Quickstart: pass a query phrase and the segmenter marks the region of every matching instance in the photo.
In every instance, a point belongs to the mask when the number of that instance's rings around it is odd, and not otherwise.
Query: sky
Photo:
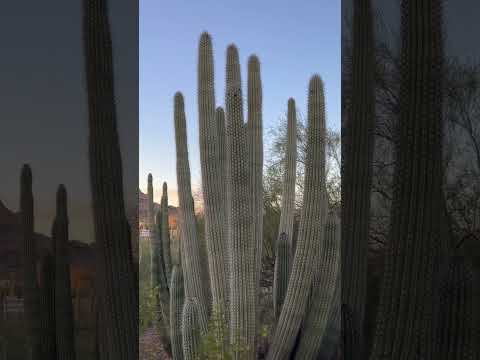
[[[200,172],[198,140],[197,79],[196,75],[198,42],[201,33],[208,30],[213,40],[215,75],[215,90],[217,106],[224,105],[225,55],[227,46],[233,42],[239,49],[242,72],[243,87],[246,88],[247,58],[254,53],[260,58],[263,87],[263,108],[264,136],[286,111],[288,98],[293,97],[296,101],[298,111],[305,116],[307,107],[307,90],[309,79],[314,73],[320,74],[325,84],[327,125],[334,129],[340,129],[340,91],[341,27],[340,0],[264,1],[245,0],[240,2],[202,1],[190,1],[140,0],[139,45],[139,186],[142,191],[146,192],[148,172],[153,174],[155,201],[160,201],[162,181],[166,181],[169,186],[169,202],[177,206],[175,164],[175,149],[173,119],[173,96],[176,91],[184,93],[187,121],[188,146],[193,189],[198,188],[200,181]]]

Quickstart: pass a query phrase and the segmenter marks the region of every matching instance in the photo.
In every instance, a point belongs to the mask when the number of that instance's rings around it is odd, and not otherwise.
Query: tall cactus
[[[228,284],[226,254],[225,214],[224,210],[225,194],[221,185],[224,174],[223,163],[220,158],[224,156],[219,135],[215,107],[214,74],[213,54],[211,36],[207,33],[202,33],[200,40],[198,54],[198,103],[199,125],[199,135],[202,181],[205,216],[205,231],[213,305],[225,310],[228,293]]]
[[[165,273],[167,280],[167,285],[170,286],[170,281],[172,268],[171,251],[170,238],[168,216],[168,197],[167,184],[168,183],[164,182],[162,187],[161,210],[161,227],[160,231],[161,235],[163,262],[165,269]]]
[[[138,283],[135,274],[128,228],[129,226],[125,212],[123,192],[122,162],[117,129],[113,71],[112,48],[106,0],[84,0],[84,30],[85,60],[89,116],[89,151],[92,198],[96,245],[96,287],[100,312],[100,330],[103,334],[98,338],[104,343],[99,346],[101,360],[119,360],[138,358],[138,341],[131,341],[138,338]]]
[[[180,266],[174,264],[172,271],[170,286],[170,333],[171,339],[173,360],[183,360],[182,334],[181,330],[182,318],[182,314],[185,296],[184,295],[183,274]]]
[[[153,177],[151,173],[148,174],[147,193],[147,224],[150,231],[154,228],[155,221],[154,223],[155,218],[154,203],[154,198],[153,181]]]
[[[304,204],[302,210],[298,238],[287,292],[279,319],[275,330],[275,334],[268,354],[267,359],[287,359],[291,353],[303,319],[305,315],[309,294],[317,269],[316,265],[319,260],[319,252],[321,245],[324,241],[323,227],[325,222],[326,201],[325,176],[325,114],[324,91],[323,81],[316,75],[311,78],[309,85],[308,114],[307,143],[307,151],[304,192]]]
[[[282,232],[276,244],[275,262],[274,269],[273,295],[274,315],[277,320],[280,314],[281,310],[288,286],[291,252],[286,233]]]
[[[49,252],[42,258],[42,268],[41,275],[42,283],[40,300],[41,316],[42,321],[41,328],[41,332],[42,338],[41,342],[42,350],[42,359],[57,359],[56,346],[56,335],[55,312],[54,290],[55,288],[55,267],[53,257]]]
[[[248,98],[247,103],[248,107],[247,134],[247,140],[249,161],[251,210],[253,218],[252,223],[252,242],[254,258],[254,266],[255,288],[251,296],[257,300],[256,308],[258,312],[259,306],[258,301],[259,299],[258,294],[260,290],[260,279],[263,244],[263,135],[262,112],[262,86],[260,70],[260,61],[256,55],[251,55],[248,61]],[[251,331],[256,331],[255,323]],[[256,315],[255,319],[259,318]]]
[[[39,308],[40,304],[39,291],[37,280],[36,263],[37,255],[36,244],[34,241],[34,217],[33,208],[34,204],[32,188],[32,173],[29,165],[24,165],[21,172],[20,211],[20,218],[22,230],[24,289],[24,300],[25,318],[28,358],[29,360],[40,359],[41,349],[41,339],[39,318],[40,316]]]
[[[60,185],[57,192],[56,205],[56,216],[53,227],[53,237],[55,253],[55,311],[56,333],[56,341],[57,359],[66,360],[75,360],[75,353],[74,322],[73,316],[70,276],[70,270],[68,244],[69,239],[68,224],[67,199],[67,193],[64,186]]]
[[[352,328],[343,329],[346,340],[344,347],[345,360],[364,359],[364,351],[363,326],[364,320],[367,283],[367,257],[372,171],[372,163],[374,139],[374,122],[375,116],[374,99],[374,66],[373,21],[371,5],[371,0],[353,1],[353,33],[352,74],[351,82],[352,92],[344,130],[342,156],[342,239],[342,263],[345,268],[342,278],[342,300],[345,310],[349,308]]]
[[[196,221],[194,211],[194,204],[191,191],[190,174],[187,144],[186,123],[183,94],[176,92],[174,99],[174,116],[177,163],[177,178],[179,199],[182,255],[182,266],[184,274],[185,284],[185,293],[186,297],[190,298],[194,297],[198,299],[201,312],[206,312],[208,308],[207,301],[207,296],[203,282],[204,276],[202,275],[203,269],[200,257],[200,243],[199,245],[196,229]]]
[[[285,233],[291,254],[291,258],[293,258],[293,231],[295,204],[296,167],[297,147],[297,125],[295,99],[291,98],[288,100],[287,123],[287,144],[285,156],[285,166],[282,189],[282,203],[279,227],[279,234]]]
[[[184,304],[182,318],[182,330],[183,352],[183,356],[184,360],[196,360],[199,355],[201,341],[201,337],[207,332],[207,325],[206,318],[202,317],[201,312],[202,312],[198,300],[195,298],[188,298]]]
[[[244,120],[240,70],[238,51],[234,45],[230,45],[227,50],[226,79],[226,139],[229,168],[227,191],[229,192],[228,209],[229,215],[229,229],[228,233],[229,245],[230,298],[230,329],[231,343],[248,348],[244,358],[249,359],[254,358],[256,310],[255,282],[257,278],[255,274],[255,258],[252,227],[252,204],[250,192],[251,186],[249,182],[249,161]],[[237,352],[236,357],[240,356]]]
[[[386,254],[374,342],[371,359],[406,359],[431,358],[431,339],[435,291],[435,274],[438,267],[438,257],[440,250],[441,229],[443,205],[442,198],[442,75],[443,50],[442,29],[442,5],[440,0],[403,0],[401,5],[402,19],[402,33],[400,88],[401,111],[396,146],[396,165],[394,175],[394,190],[389,244]]]
[[[340,226],[336,214],[331,211],[325,226],[325,239],[321,251],[321,255],[318,264],[317,276],[314,281],[311,299],[311,304],[302,328],[302,335],[298,349],[296,353],[296,359],[316,359],[319,355],[322,343],[332,311],[334,307],[334,297],[337,285],[340,260]]]

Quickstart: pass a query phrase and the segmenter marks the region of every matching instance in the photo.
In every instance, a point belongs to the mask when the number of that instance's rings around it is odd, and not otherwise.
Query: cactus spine
[[[274,271],[273,296],[274,304],[274,313],[275,319],[278,319],[286,293],[288,286],[291,253],[286,233],[283,232],[277,241],[276,248]]]
[[[249,359],[254,357],[256,310],[255,282],[257,278],[254,273],[255,261],[252,226],[252,201],[249,195],[250,191],[248,153],[244,120],[240,70],[238,51],[234,45],[230,45],[227,50],[226,79],[226,114],[227,118],[226,131],[226,139],[229,168],[229,175],[227,189],[229,193],[228,207],[229,215],[229,270],[231,278],[230,289],[230,329],[231,343],[249,348],[245,358]],[[239,357],[238,353],[234,356]]]
[[[371,359],[383,359],[387,356],[392,359],[439,358],[430,354],[434,301],[436,294],[434,275],[437,269],[440,249],[443,204],[442,181],[442,65],[443,59],[442,22],[442,6],[440,0],[404,0],[401,5],[402,17],[402,34],[400,92],[401,109],[396,147],[396,163],[389,245],[385,257],[385,265],[374,342]]]
[[[42,312],[42,323],[41,327],[42,335],[42,339],[41,343],[42,347],[42,359],[57,359],[56,346],[56,335],[55,312],[54,290],[55,286],[55,267],[53,257],[52,255],[48,253],[43,258],[41,275],[42,283],[40,303]]]
[[[202,318],[200,306],[196,298],[191,298],[186,300],[183,308],[182,323],[183,356],[185,360],[196,360],[199,355],[199,349],[201,341],[201,336],[206,333],[207,327],[206,318]]]
[[[342,244],[343,265],[345,269],[342,278],[342,302],[346,311],[350,311],[350,328],[343,329],[345,338],[344,351],[346,360],[365,359],[363,334],[367,281],[367,257],[372,171],[372,163],[374,139],[374,121],[375,117],[374,100],[374,65],[373,22],[370,0],[360,0],[353,3],[353,28],[352,81],[352,95],[345,127],[342,154],[344,158],[342,166],[342,236],[344,240]]]
[[[117,130],[113,72],[112,48],[106,0],[84,0],[84,26],[85,60],[88,96],[89,122],[89,145],[90,173],[95,230],[97,260],[96,265],[96,287],[99,304],[101,326],[99,339],[103,342],[100,346],[100,360],[120,360],[138,358],[138,341],[131,341],[138,338],[138,282],[135,275],[128,221],[126,216],[123,195],[122,161]]]
[[[168,199],[167,184],[165,181],[162,188],[161,209],[161,227],[160,231],[161,237],[163,257],[163,262],[165,269],[165,273],[168,287],[170,282],[172,267],[171,255],[170,242],[170,238],[168,218]]]
[[[298,238],[287,292],[267,359],[287,359],[294,346],[295,341],[305,314],[310,290],[316,271],[316,264],[319,260],[319,249],[324,240],[323,228],[325,221],[326,200],[325,177],[325,114],[323,81],[316,75],[311,78],[309,86],[307,139],[307,151],[304,192],[304,204],[302,210]]]
[[[317,277],[314,282],[311,300],[311,304],[302,328],[302,335],[296,355],[296,359],[316,359],[319,355],[322,343],[332,311],[334,307],[334,295],[336,287],[336,283],[339,279],[338,276],[340,261],[340,231],[337,217],[334,213],[330,213],[325,228],[325,239],[321,251],[321,255],[318,265]]]
[[[56,216],[53,227],[53,237],[55,252],[55,305],[56,339],[57,359],[75,360],[74,326],[73,317],[70,277],[68,243],[69,237],[68,228],[67,195],[65,187],[60,185],[57,192],[56,207]]]
[[[214,69],[211,36],[207,33],[203,33],[200,38],[198,60],[198,102],[199,124],[199,135],[202,181],[205,216],[205,231],[213,306],[221,308],[223,312],[226,307],[228,284],[226,254],[225,211],[224,213],[225,194],[222,184],[224,173],[223,163],[224,151],[221,147],[223,136],[219,136],[219,132],[215,107],[214,76]]]
[[[34,220],[33,205],[34,203],[32,189],[32,173],[29,165],[24,165],[21,174],[21,183],[20,204],[23,245],[24,298],[25,318],[27,338],[27,348],[29,360],[39,359],[41,352],[41,337],[38,320],[40,315],[39,308],[40,303],[36,267],[36,245],[34,241]]]
[[[248,102],[247,139],[249,160],[250,182],[251,213],[253,217],[252,224],[252,241],[254,260],[254,265],[253,269],[255,281],[255,287],[253,292],[250,296],[257,300],[256,309],[259,309],[258,301],[259,299],[258,294],[260,290],[260,279],[263,244],[263,151],[262,96],[262,85],[260,73],[260,61],[256,55],[249,56],[248,67]],[[252,324],[251,331],[256,332],[256,324]],[[255,319],[259,318],[256,315]]]
[[[182,269],[177,265],[173,265],[170,287],[170,333],[171,339],[173,360],[183,360],[182,334],[181,330],[182,318],[182,313],[184,301],[184,290]]]
[[[182,266],[184,274],[185,284],[185,295],[189,298],[196,297],[199,303],[200,311],[206,313],[207,307],[207,297],[203,283],[202,268],[200,257],[200,247],[197,236],[196,227],[196,221],[194,213],[194,205],[191,193],[190,174],[187,145],[186,123],[183,94],[177,92],[174,98],[174,116],[177,163],[177,177],[179,201],[182,255]]]

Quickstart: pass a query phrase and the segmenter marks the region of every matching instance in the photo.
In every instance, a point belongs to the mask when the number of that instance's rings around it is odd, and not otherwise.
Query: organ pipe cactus
[[[200,311],[206,314],[207,304],[207,296],[203,282],[204,276],[202,275],[203,269],[200,257],[200,249],[196,229],[196,221],[194,211],[194,205],[191,193],[190,174],[187,145],[186,124],[183,95],[178,92],[174,98],[174,115],[177,164],[177,177],[180,215],[180,220],[182,255],[182,266],[184,274],[185,284],[185,295],[189,298],[195,297],[199,303]]]
[[[171,276],[171,269],[172,265],[170,243],[170,238],[168,216],[168,199],[167,184],[165,181],[162,188],[161,209],[161,224],[160,235],[162,246],[163,262],[165,270],[165,274],[167,282],[168,287]]]
[[[315,275],[321,246],[324,242],[324,236],[323,229],[326,215],[325,162],[325,112],[323,83],[319,76],[315,75],[311,79],[309,84],[307,146],[304,190],[304,204],[302,210],[298,238],[287,292],[268,355],[266,359],[287,359],[293,349],[301,324],[306,312],[309,294]]]
[[[68,242],[69,240],[68,223],[67,200],[67,193],[64,186],[60,185],[57,192],[56,205],[56,216],[54,221],[52,237],[53,236],[55,255],[55,311],[56,333],[56,344],[57,358],[64,360],[75,360],[74,324],[72,304]]]
[[[318,267],[316,279],[314,280],[310,306],[302,328],[302,334],[296,354],[296,359],[316,359],[319,355],[322,343],[334,305],[334,298],[337,280],[340,280],[338,276],[340,261],[340,230],[338,220],[336,214],[330,212],[325,228],[325,239],[321,249],[321,255],[317,265]]]
[[[288,286],[289,273],[290,265],[291,253],[286,233],[282,232],[276,244],[276,249],[274,271],[273,296],[274,304],[274,314],[276,319],[278,319]]]
[[[401,5],[402,19],[402,35],[400,85],[400,98],[401,108],[396,147],[396,165],[394,175],[394,190],[389,243],[387,248],[374,341],[371,359],[398,359],[439,358],[438,354],[431,354],[432,343],[434,298],[437,294],[435,287],[435,275],[439,260],[442,215],[443,207],[442,178],[442,75],[443,50],[442,31],[442,5],[440,0],[404,0]]]
[[[130,233],[124,204],[123,191],[122,162],[117,129],[113,72],[112,47],[106,0],[84,0],[84,33],[85,59],[89,122],[89,153],[93,214],[95,229],[96,251],[96,294],[99,302],[100,320],[100,360],[114,360],[134,359],[138,357],[138,341],[131,341],[138,338],[138,284],[132,256]]]
[[[441,322],[437,329],[438,360],[459,359],[476,359],[475,350],[474,333],[475,329],[473,313],[474,313],[473,296],[473,271],[471,263],[464,256],[456,256],[451,259],[448,270],[443,280],[444,284],[440,291],[439,296],[441,302],[439,318]]]
[[[225,211],[224,212],[225,194],[222,182],[224,175],[223,160],[225,150],[221,148],[223,137],[219,133],[215,107],[214,76],[214,68],[211,36],[207,33],[203,33],[200,39],[198,53],[198,103],[199,125],[199,137],[203,194],[205,217],[205,235],[208,258],[213,307],[226,308],[228,281],[227,273]]]
[[[173,360],[183,360],[182,334],[181,330],[182,318],[182,314],[184,302],[184,290],[182,269],[177,265],[173,265],[170,287],[170,333],[171,339]]]
[[[155,219],[154,203],[153,182],[153,178],[152,173],[148,174],[147,193],[147,224],[150,231],[154,229]]]
[[[41,273],[42,283],[40,300],[41,316],[42,321],[41,330],[42,338],[41,342],[42,350],[42,359],[57,359],[56,348],[56,336],[55,313],[54,288],[55,290],[55,266],[52,254],[47,253],[43,258],[42,263],[42,269]]]
[[[191,298],[186,300],[183,308],[182,321],[183,356],[184,360],[195,360],[198,358],[201,341],[201,337],[207,332],[207,325],[206,318],[202,317],[201,312],[202,311],[196,298]]]
[[[353,32],[352,67],[351,82],[352,92],[345,125],[342,131],[344,137],[342,151],[342,236],[344,240],[342,244],[342,263],[345,268],[342,278],[342,302],[350,313],[352,328],[343,329],[346,340],[344,347],[344,355],[346,360],[365,358],[364,350],[363,327],[364,320],[367,283],[367,258],[370,206],[370,199],[372,176],[372,162],[374,142],[374,123],[375,115],[374,100],[374,73],[375,63],[374,58],[373,21],[371,5],[371,0],[353,1]]]
[[[291,98],[288,100],[287,123],[287,143],[285,161],[285,170],[283,180],[282,203],[279,228],[279,234],[285,233],[286,238],[291,252],[290,256],[293,258],[293,231],[295,203],[296,168],[297,146],[297,124],[295,100]]]
[[[260,63],[257,56],[253,55],[249,57],[248,66],[248,102],[247,139],[249,162],[248,168],[250,173],[250,189],[251,210],[253,218],[251,226],[252,228],[252,242],[254,254],[254,266],[255,288],[251,296],[257,300],[256,308],[258,312],[259,305],[258,302],[258,294],[260,290],[260,279],[263,244],[263,160],[262,101],[262,85],[260,73]],[[255,325],[251,331],[257,331]]]
[[[40,316],[39,308],[40,304],[39,291],[37,280],[36,263],[37,256],[36,253],[36,245],[34,241],[34,218],[33,207],[34,203],[32,189],[32,173],[29,165],[24,165],[21,172],[20,213],[20,218],[22,230],[24,289],[24,304],[27,346],[28,356],[28,360],[40,359],[41,349],[41,339],[39,318]]]
[[[252,225],[252,203],[250,195],[251,185],[249,181],[249,162],[243,111],[243,105],[241,85],[240,67],[237,48],[231,44],[227,50],[226,79],[226,125],[227,163],[229,163],[227,192],[229,192],[228,207],[229,216],[228,223],[228,240],[230,283],[230,336],[232,344],[238,344],[248,348],[245,359],[254,358],[256,306],[255,282],[257,278],[255,274],[255,259]],[[235,356],[239,356],[238,352]]]

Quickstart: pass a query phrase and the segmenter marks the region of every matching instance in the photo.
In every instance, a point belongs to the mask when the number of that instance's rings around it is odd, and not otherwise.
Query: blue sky
[[[193,187],[199,184],[200,174],[198,142],[197,91],[197,77],[196,73],[198,40],[202,31],[208,31],[213,39],[215,70],[215,89],[217,106],[224,105],[225,53],[230,42],[236,44],[239,50],[242,67],[242,81],[245,89],[248,56],[254,53],[260,57],[263,86],[263,117],[265,130],[275,125],[286,110],[288,97],[294,97],[301,115],[306,114],[306,98],[308,82],[311,75],[318,72],[325,82],[327,118],[328,126],[336,129],[340,128],[340,61],[341,57],[340,0],[304,1],[245,1],[229,2],[216,0],[190,1],[140,0],[139,87],[140,125],[139,174],[140,188],[145,191],[148,172],[153,173],[156,201],[163,181],[168,182],[170,202],[176,204],[175,148],[173,120],[173,96],[176,91],[182,91],[185,97],[189,153]]]

